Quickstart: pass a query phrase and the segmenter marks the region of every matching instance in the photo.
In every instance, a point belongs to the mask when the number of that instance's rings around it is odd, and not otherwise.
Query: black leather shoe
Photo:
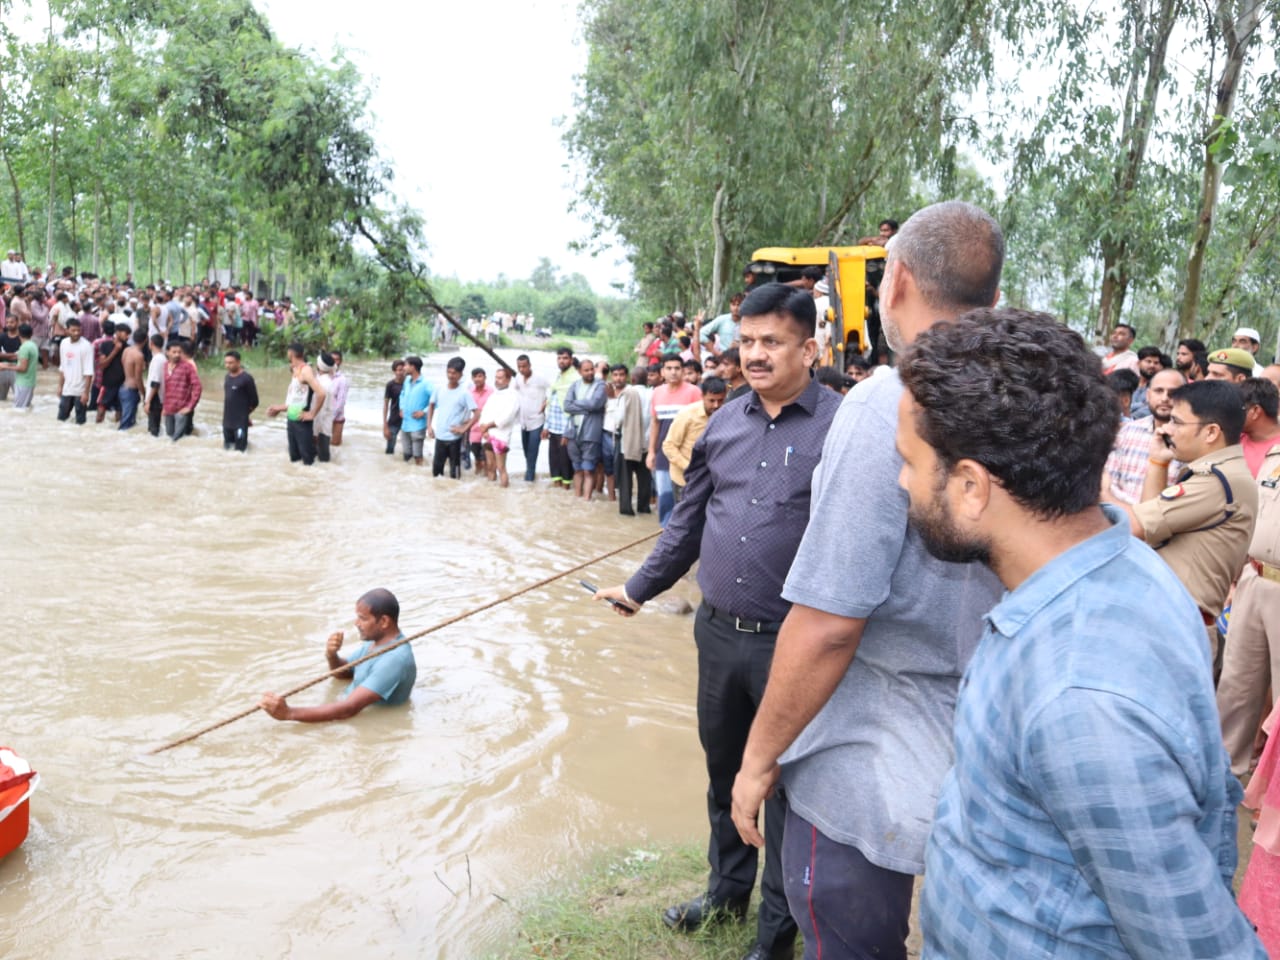
[[[761,943],[757,942],[749,952],[744,956],[742,960],[793,960],[794,954],[794,941],[784,946],[780,945],[770,948]]]
[[[706,893],[693,900],[667,908],[663,915],[663,921],[669,928],[683,932],[692,932],[705,924],[709,924],[728,919],[733,919],[740,922],[746,917],[747,901],[733,901],[719,904],[711,902]]]

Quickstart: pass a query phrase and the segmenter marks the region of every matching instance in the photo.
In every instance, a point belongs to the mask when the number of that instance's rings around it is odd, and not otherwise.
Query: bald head
[[[1263,376],[1280,388],[1280,363],[1276,363],[1268,366],[1263,370]]]
[[[973,309],[991,307],[997,298],[1004,257],[1004,240],[1001,228],[989,214],[970,203],[954,200],[931,205],[917,212],[904,223],[889,245],[888,262],[905,265],[912,275],[922,300],[940,315],[951,316]]]

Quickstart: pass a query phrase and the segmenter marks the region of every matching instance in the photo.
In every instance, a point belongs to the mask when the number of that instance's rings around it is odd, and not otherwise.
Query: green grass
[[[667,906],[690,899],[704,889],[708,870],[704,848],[692,845],[677,847],[649,846],[627,852],[614,851],[593,861],[575,882],[559,886],[518,906],[522,919],[515,944],[506,951],[490,955],[501,960],[601,960],[740,960],[755,940],[755,909],[743,923],[725,922],[689,934],[670,931],[661,920]]]

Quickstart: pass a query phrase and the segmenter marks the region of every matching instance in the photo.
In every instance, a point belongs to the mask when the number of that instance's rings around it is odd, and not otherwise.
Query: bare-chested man
[[[124,380],[119,393],[121,415],[119,429],[127,430],[135,426],[146,369],[146,361],[142,347],[147,341],[146,329],[140,326],[131,335],[131,341],[124,351],[122,361],[124,372]]]

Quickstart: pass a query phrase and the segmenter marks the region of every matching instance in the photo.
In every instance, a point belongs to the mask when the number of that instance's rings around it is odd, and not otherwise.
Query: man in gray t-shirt
[[[783,873],[789,905],[804,938],[806,960],[817,957],[819,943],[825,960],[869,956],[905,960],[913,875],[923,872],[923,855],[941,782],[952,761],[951,728],[959,679],[980,635],[982,616],[1000,596],[999,583],[986,568],[934,560],[907,524],[908,498],[896,482],[903,462],[894,448],[901,384],[895,373],[862,382],[845,398],[827,437],[814,483],[810,522],[782,592],[793,605],[780,631],[768,683],[733,791],[733,818],[745,841],[760,844],[756,823],[761,802],[781,777],[790,806],[783,843]],[[934,323],[997,301],[1004,239],[990,216],[968,204],[952,201],[918,211],[890,243],[880,297],[886,339],[898,351]]]

